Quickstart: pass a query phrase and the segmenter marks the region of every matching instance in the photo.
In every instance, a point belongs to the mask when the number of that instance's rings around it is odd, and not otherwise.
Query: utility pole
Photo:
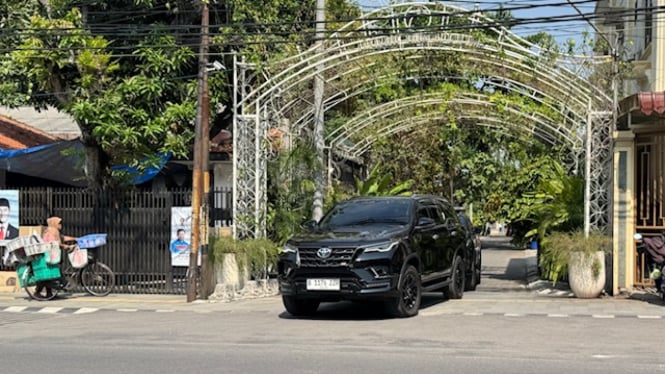
[[[325,166],[326,166],[324,136],[325,138],[323,98],[324,92],[323,67],[320,59],[317,63],[316,68],[317,72],[314,78],[314,113],[315,119],[314,138],[318,164],[319,167],[315,173],[315,190],[313,204],[312,219],[317,221],[321,219],[323,215],[323,198]],[[323,42],[325,35],[325,0],[317,0],[316,5],[316,42],[318,46],[319,53],[323,51]]]
[[[208,144],[209,140],[208,127],[209,120],[208,89],[207,75],[209,34],[208,30],[209,22],[208,0],[201,0],[201,40],[199,56],[198,87],[198,98],[196,122],[195,126],[194,163],[192,180],[192,234],[189,266],[187,274],[187,302],[192,302],[196,299],[197,289],[199,247],[203,244],[207,245],[207,230],[202,230],[203,225],[207,227],[207,215],[203,214],[204,220],[202,225],[201,218],[202,205],[201,201],[203,193],[208,191],[208,177],[207,163],[209,149]]]

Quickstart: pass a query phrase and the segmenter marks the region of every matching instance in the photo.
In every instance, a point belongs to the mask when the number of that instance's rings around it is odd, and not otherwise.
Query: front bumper
[[[280,291],[282,295],[292,296],[296,296],[304,298],[313,298],[325,301],[352,300],[380,300],[394,298],[398,296],[397,287],[399,275],[388,274],[377,277],[374,273],[366,269],[343,269],[321,272],[322,271],[313,272],[302,269],[292,271],[288,276],[280,275],[279,280]],[[340,289],[323,291],[307,289],[307,279],[315,279],[313,278],[340,279]]]

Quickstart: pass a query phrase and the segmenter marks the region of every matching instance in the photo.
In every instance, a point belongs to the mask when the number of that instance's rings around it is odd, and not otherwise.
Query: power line
[[[191,30],[198,33],[201,26],[197,24],[185,25],[143,25],[139,27],[135,24],[100,24],[88,23],[86,26],[94,30],[103,30],[105,29],[116,32],[122,26],[128,30],[135,32],[143,28],[146,31],[165,30],[169,31],[178,30]],[[247,22],[237,22],[226,24],[212,24],[209,26],[219,28],[223,27],[238,28],[248,27],[253,28],[269,28],[283,26],[309,26],[313,28],[314,22],[310,20],[303,21],[275,22],[269,23]],[[490,14],[501,11],[508,11],[568,6],[567,2],[545,4],[537,5],[532,4],[509,8],[503,8],[476,10],[462,10],[451,13],[447,15],[462,16],[471,16],[477,14]],[[548,16],[525,19],[521,19],[515,18],[515,22],[525,22],[529,20],[537,20],[541,21],[562,19],[569,18],[569,15],[561,15],[559,16]],[[40,29],[18,28],[8,28],[4,30],[0,30],[0,33],[6,31],[21,31],[44,30],[50,31],[57,30],[81,30],[77,28],[56,28]],[[403,15],[399,14],[392,17],[362,17],[361,19],[365,21],[374,21],[400,19]],[[325,24],[334,24],[354,22],[359,20],[354,18],[342,19],[324,21]],[[431,16],[428,14],[422,14],[414,13],[407,16],[417,18],[425,18]],[[599,0],[582,0],[574,4],[595,3]],[[509,24],[512,20],[505,20]],[[581,17],[578,21],[584,21]],[[629,13],[633,10],[627,10]],[[332,31],[325,31],[329,33]]]
[[[620,17],[648,14],[656,15],[665,12],[665,7],[660,6],[647,8],[636,8],[631,10],[596,13],[592,16],[582,15],[551,16],[522,19],[489,21],[481,23],[454,25],[439,25],[421,26],[417,27],[417,32],[431,32],[491,29],[501,27],[510,27],[541,24],[542,23],[555,23],[570,22],[571,20],[588,21],[605,18],[609,16]],[[294,34],[289,31],[283,31],[277,32],[273,31],[265,32],[260,34],[245,31],[229,33],[210,33],[211,36],[223,36],[229,38],[259,37],[272,38],[268,40],[257,40],[253,41],[243,40],[228,43],[229,46],[239,46],[272,43],[277,44],[293,43],[293,40],[286,39]],[[141,48],[196,48],[198,43],[182,44],[175,45],[147,44],[140,46],[131,45],[119,46],[111,46],[97,49],[122,50],[131,50]],[[43,47],[41,48],[12,48],[0,49],[0,52],[10,52],[14,50],[22,50],[45,51],[78,49],[82,50],[95,49],[90,47],[71,48]],[[330,30],[326,39],[331,41],[356,39],[363,36],[355,36],[351,35],[345,36],[338,35],[332,36],[336,31]],[[393,27],[378,27],[370,30],[375,36],[387,35],[395,31]],[[130,36],[139,38],[143,36],[152,36],[152,33],[137,33],[137,29],[128,34],[121,33],[116,29],[110,36]],[[302,41],[314,36],[314,30],[304,30],[298,34]],[[47,31],[51,34],[55,31],[65,32],[72,29],[64,29],[54,30],[35,30],[43,33]],[[183,25],[178,28],[186,27],[196,30],[199,25]],[[373,20],[389,21],[399,18],[376,18]],[[163,27],[163,31],[173,31],[173,27]],[[226,25],[214,25],[219,28]],[[152,29],[145,29],[148,31],[152,32]],[[406,32],[410,28],[404,28]],[[31,30],[30,34],[36,32]],[[283,40],[273,38],[284,38]]]

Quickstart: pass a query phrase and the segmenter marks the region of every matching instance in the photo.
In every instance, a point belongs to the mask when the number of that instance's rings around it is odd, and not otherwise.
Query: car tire
[[[296,298],[298,297],[282,295],[282,298],[284,306],[287,312],[294,316],[311,316],[315,314],[320,304],[319,300]]]
[[[466,277],[465,282],[465,291],[475,291],[478,284],[480,284],[481,271],[480,264],[480,260],[474,260],[472,267],[469,271]]]
[[[480,284],[481,283],[482,273],[482,252],[479,252],[478,256],[479,256],[477,263],[477,271],[476,286]]]
[[[396,298],[387,302],[387,308],[389,313],[393,316],[399,318],[404,318],[416,316],[418,313],[422,296],[422,288],[420,275],[416,268],[412,265],[408,265],[400,278],[398,289],[399,296]]]
[[[466,280],[464,264],[460,256],[456,256],[454,260],[453,265],[451,271],[451,281],[448,286],[448,287],[444,289],[444,297],[451,299],[460,299],[463,297],[463,293],[465,289],[465,280]]]

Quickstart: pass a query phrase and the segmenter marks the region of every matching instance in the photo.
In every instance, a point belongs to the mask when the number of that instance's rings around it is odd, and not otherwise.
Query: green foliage
[[[552,161],[549,165],[551,174],[541,179],[536,190],[523,195],[525,200],[515,217],[517,221],[526,221],[531,222],[531,229],[523,235],[527,238],[537,236],[541,240],[552,231],[560,231],[567,232],[579,229],[583,226],[584,212],[584,180],[579,176],[572,176],[567,174],[561,165]]]
[[[245,269],[253,279],[266,279],[268,275],[276,266],[280,249],[278,245],[267,239],[251,239],[237,240],[227,236],[211,237],[210,242],[211,251],[209,258],[213,264],[220,264],[223,259],[223,254],[232,253],[236,255],[236,260],[241,271]]]
[[[576,230],[572,232],[553,232],[549,234],[541,241],[539,261],[543,276],[555,283],[567,276],[571,252],[578,252],[585,256],[589,257],[598,251],[609,253],[612,248],[611,238],[599,232],[589,232],[588,238],[582,230]],[[602,265],[596,259],[592,264],[593,276],[598,277]]]
[[[396,195],[407,196],[413,193],[409,190],[413,187],[414,181],[410,180],[405,181],[396,185],[393,184],[393,178],[391,174],[381,172],[379,166],[375,165],[371,170],[366,180],[362,181],[360,179],[356,179],[357,194],[361,196],[394,196]]]
[[[268,236],[277,243],[284,243],[288,238],[301,229],[301,224],[310,219],[313,200],[314,177],[313,173],[318,167],[315,150],[311,143],[297,141],[290,150],[282,150],[274,159],[270,160],[268,167],[268,212],[267,216]]]
[[[187,156],[193,139],[192,122],[195,117],[196,94],[195,86],[196,57],[192,50],[182,44],[184,34],[170,35],[167,28],[151,27],[151,31],[129,36],[125,33],[110,34],[96,34],[96,28],[84,26],[102,23],[108,16],[106,11],[121,10],[129,15],[133,9],[139,14],[130,18],[156,25],[172,16],[168,13],[160,19],[140,15],[140,10],[152,7],[154,1],[102,1],[88,4],[84,13],[71,1],[50,1],[48,9],[30,6],[25,8],[31,14],[19,16],[21,5],[9,3],[8,29],[16,28],[12,38],[0,39],[7,51],[0,65],[0,103],[12,106],[30,105],[40,107],[51,105],[71,115],[80,127],[88,159],[92,161],[86,165],[91,186],[98,186],[112,179],[111,164],[129,164],[140,169],[146,166],[145,159],[153,160],[157,152],[170,152],[179,156]],[[212,96],[211,104],[217,103],[224,92]],[[117,49],[124,51],[122,55],[116,54]],[[193,78],[181,79],[188,75]]]

